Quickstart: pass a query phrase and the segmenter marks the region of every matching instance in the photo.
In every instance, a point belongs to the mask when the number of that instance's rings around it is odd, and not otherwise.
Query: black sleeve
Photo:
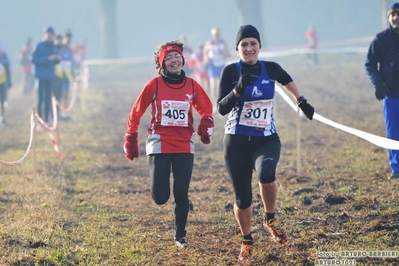
[[[221,115],[225,115],[229,113],[233,109],[236,104],[238,98],[234,95],[233,90],[237,83],[239,78],[236,65],[233,63],[226,66],[222,71],[220,79],[219,87],[219,91],[217,104],[218,110]]]
[[[234,95],[233,90],[237,84],[239,79],[238,71],[235,62],[226,66],[222,71],[220,79],[218,101],[217,100],[218,110],[221,115],[225,115],[229,113],[235,106],[238,98]],[[285,85],[293,81],[290,75],[278,64],[274,62],[266,61],[259,61],[256,66],[252,66],[242,63],[242,67],[247,70],[246,72],[259,77],[261,73],[261,69],[260,64],[264,64],[268,75],[270,79],[276,81],[281,84]]]
[[[268,73],[270,79],[275,80],[284,86],[293,81],[293,80],[289,74],[277,63],[268,61],[263,61],[265,65],[267,73]]]

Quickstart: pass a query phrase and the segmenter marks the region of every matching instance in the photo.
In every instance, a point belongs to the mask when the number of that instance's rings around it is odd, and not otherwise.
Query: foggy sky
[[[194,47],[210,38],[210,29],[215,26],[221,27],[222,37],[229,43],[231,48],[234,47],[235,33],[240,25],[235,0],[171,0],[167,1],[155,0],[138,1],[134,0],[116,0],[117,4],[117,32],[120,57],[152,57],[155,49],[159,43],[176,39],[181,34],[188,36],[188,46]],[[262,5],[264,31],[261,35],[263,48],[272,47],[305,45],[304,34],[310,22],[315,25],[321,42],[342,40],[370,36],[382,30],[380,0],[263,0]],[[88,49],[88,59],[94,59],[101,58],[98,0],[0,0],[1,11],[0,42],[8,52],[13,62],[13,66],[18,65],[17,58],[18,50],[27,37],[31,36],[36,44],[42,37],[42,31],[44,27],[50,25],[54,27],[57,33],[63,34],[68,27],[73,31],[73,44],[86,38]],[[389,6],[395,1],[388,1]]]

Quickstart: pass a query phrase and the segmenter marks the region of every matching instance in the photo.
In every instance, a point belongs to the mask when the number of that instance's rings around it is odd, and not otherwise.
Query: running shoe
[[[281,224],[278,220],[274,219],[270,219],[268,223],[264,222],[263,225],[266,231],[269,231],[272,236],[272,238],[275,242],[280,243],[286,243],[288,239],[288,238],[285,232],[282,228]]]
[[[187,248],[188,246],[188,245],[184,237],[175,237],[175,243],[178,248]]]
[[[399,172],[394,172],[392,173],[388,176],[389,181],[391,179],[399,179]]]
[[[249,240],[243,240],[241,246],[241,250],[239,254],[239,259],[240,261],[247,260],[251,258],[253,254],[254,246],[253,241]]]

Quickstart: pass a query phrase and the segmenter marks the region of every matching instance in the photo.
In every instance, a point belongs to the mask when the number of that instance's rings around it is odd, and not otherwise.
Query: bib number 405
[[[166,116],[170,119],[184,119],[186,115],[184,110],[178,110],[174,109],[174,110],[169,109],[165,114],[165,116]]]

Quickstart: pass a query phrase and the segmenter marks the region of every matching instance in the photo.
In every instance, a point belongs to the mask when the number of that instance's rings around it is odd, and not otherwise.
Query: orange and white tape
[[[58,120],[57,116],[58,117],[56,105],[57,105],[57,101],[55,98],[55,96],[52,96],[52,101],[53,119],[53,123],[51,127],[45,123],[43,119],[36,113],[35,114],[36,117],[40,123],[43,127],[44,128],[49,131],[53,131],[57,128]]]
[[[57,114],[57,107],[56,109],[57,102],[54,95],[53,97],[52,95],[52,99],[53,119],[53,124],[51,127],[45,123],[41,117],[36,113],[35,114],[36,117],[40,123],[48,133],[52,143],[53,147],[57,154],[62,160],[63,156],[52,133],[57,127],[57,121],[58,123]]]
[[[63,159],[63,156],[61,152],[53,135],[51,131],[48,130],[48,133],[50,138],[52,142],[53,147],[55,151],[60,159]]]

